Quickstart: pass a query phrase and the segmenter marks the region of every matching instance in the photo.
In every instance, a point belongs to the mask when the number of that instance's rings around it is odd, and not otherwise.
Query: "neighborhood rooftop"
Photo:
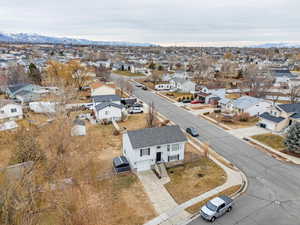
[[[119,101],[122,99],[119,96],[115,95],[100,95],[98,96],[99,95],[95,96],[92,97],[94,102],[108,102],[115,101]]]
[[[278,107],[288,113],[300,113],[300,103],[295,103],[297,104],[284,104],[278,105]]]
[[[266,112],[262,114],[261,113],[260,117],[267,120],[271,121],[275,123],[279,123],[285,119],[286,118],[280,117],[278,117],[271,115],[267,112]]]
[[[95,106],[96,111],[97,109],[98,111],[107,107],[115,107],[121,109],[123,108],[123,106],[119,104],[117,104],[110,102],[106,102],[98,104]]]
[[[179,126],[163,126],[165,127],[153,128],[147,128],[139,130],[131,131],[127,132],[133,148],[140,148],[159,145],[167,144],[184,142],[188,140],[187,139],[181,130]]]

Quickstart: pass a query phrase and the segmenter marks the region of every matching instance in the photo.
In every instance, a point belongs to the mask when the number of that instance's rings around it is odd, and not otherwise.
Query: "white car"
[[[128,109],[128,113],[130,114],[143,113],[144,109],[143,111],[143,106],[139,104],[137,104],[132,106]]]

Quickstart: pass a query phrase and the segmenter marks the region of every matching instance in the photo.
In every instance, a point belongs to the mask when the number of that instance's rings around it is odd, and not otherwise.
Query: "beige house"
[[[274,131],[278,132],[282,131],[291,125],[296,122],[300,122],[300,103],[295,103],[297,104],[283,104],[272,106],[269,110],[269,112],[266,112],[260,115],[260,121],[259,123],[261,127]]]

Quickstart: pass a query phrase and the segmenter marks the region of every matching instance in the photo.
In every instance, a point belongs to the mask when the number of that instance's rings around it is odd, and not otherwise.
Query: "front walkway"
[[[146,192],[149,197],[151,202],[156,210],[157,214],[162,215],[166,212],[169,211],[178,206],[174,199],[172,197],[166,189],[165,190],[164,184],[168,182],[168,180],[158,179],[157,177],[152,170],[148,170],[150,171],[138,172],[138,176],[143,185]],[[181,221],[190,216],[190,214],[185,211],[181,210],[176,217],[176,220]],[[157,223],[152,223],[155,224],[159,224]]]
[[[236,169],[232,169],[226,166],[210,155],[210,159],[222,168],[225,172],[227,176],[226,182],[222,185],[212,190],[194,198],[182,204],[178,205],[172,197],[164,187],[166,180],[159,180],[156,176],[152,171],[148,171],[137,173],[143,185],[145,190],[149,197],[155,209],[159,216],[151,220],[143,225],[173,225],[180,224],[188,220],[191,216],[185,209],[193,205],[219,193],[233,186],[246,184],[246,178],[243,173]],[[199,146],[190,141],[190,143],[200,150]]]

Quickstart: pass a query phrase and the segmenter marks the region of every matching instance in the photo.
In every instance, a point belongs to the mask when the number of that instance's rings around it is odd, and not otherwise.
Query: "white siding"
[[[184,160],[184,157],[185,143],[176,143],[170,144],[170,151],[168,151],[168,145],[161,145],[159,149],[158,146],[152,146],[146,147],[151,149],[150,150],[150,155],[146,155],[142,156],[141,155],[140,153],[141,149],[133,149],[131,144],[127,133],[123,135],[123,153],[124,155],[128,160],[130,164],[132,169],[136,169],[138,171],[142,171],[151,169],[151,166],[155,164],[156,160],[157,152],[161,152],[161,162],[168,162],[168,157],[171,156],[179,155],[179,160]],[[178,145],[178,150],[173,151],[172,149],[172,145],[175,145],[173,144]]]
[[[119,108],[114,107],[112,106],[108,106],[110,107],[105,107],[105,108],[98,111],[95,110],[95,113],[97,120],[109,120],[109,121],[113,119],[118,120],[120,120],[122,116],[122,110]]]
[[[276,124],[271,121],[263,119],[262,117],[260,120],[260,123],[265,125],[266,127],[264,128],[271,130],[273,130],[273,132],[276,128]]]
[[[15,118],[19,119],[23,118],[23,115],[22,106],[17,104],[8,104],[0,108],[0,119]]]

